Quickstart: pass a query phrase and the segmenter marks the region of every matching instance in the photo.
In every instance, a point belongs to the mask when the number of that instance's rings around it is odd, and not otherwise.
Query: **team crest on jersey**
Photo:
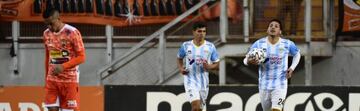
[[[209,54],[209,51],[208,50],[204,50],[204,54],[207,55]]]
[[[64,39],[59,40],[61,41],[62,48],[63,46],[64,48],[67,44],[67,41]]]
[[[188,49],[187,54],[191,54],[192,52],[193,51],[189,50]]]
[[[286,50],[284,48],[279,48],[279,53],[282,53]]]

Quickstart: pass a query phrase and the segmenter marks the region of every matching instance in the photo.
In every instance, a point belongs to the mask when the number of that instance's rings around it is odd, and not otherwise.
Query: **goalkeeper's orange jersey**
[[[58,32],[53,32],[48,29],[44,31],[43,35],[44,39],[45,49],[46,54],[45,59],[46,77],[45,75],[46,81],[67,82],[78,82],[79,80],[79,74],[78,65],[85,61],[85,51],[84,46],[80,32],[74,27],[67,24],[65,24],[63,28]],[[64,71],[55,76],[55,75],[52,74],[54,69],[55,64],[60,64],[64,67]]]

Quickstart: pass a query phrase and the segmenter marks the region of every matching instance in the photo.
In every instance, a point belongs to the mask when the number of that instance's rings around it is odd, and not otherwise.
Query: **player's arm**
[[[181,58],[177,58],[177,65],[180,70],[183,66],[183,59]]]
[[[203,60],[203,66],[205,70],[215,70],[219,69],[219,64],[220,60],[217,52],[215,46],[212,47],[212,52],[210,56],[210,60],[212,61],[212,64],[207,64],[209,63],[205,60],[204,62]]]
[[[76,56],[77,54],[77,56],[69,61],[62,64],[62,65],[64,69],[68,69],[76,66],[84,62],[85,60],[85,51],[83,50],[78,52],[77,52]]]
[[[76,53],[76,57],[74,58],[73,58],[67,62],[63,63],[62,65],[64,69],[67,69],[72,68],[84,62],[86,57],[85,54],[85,50],[81,35],[78,31],[74,31],[73,36],[73,48],[74,48]]]
[[[215,62],[213,64],[209,64],[205,63],[204,66],[205,69],[210,70],[215,70],[219,69],[219,61]]]
[[[298,64],[300,60],[301,56],[299,52],[297,52],[294,56],[292,60],[292,64],[291,65],[287,71],[287,78],[291,78],[293,74],[294,69],[295,69]]]
[[[244,65],[246,65],[246,67],[249,63],[248,64],[249,60],[249,54],[246,54],[246,55],[243,61]]]
[[[247,54],[243,61],[244,65],[246,65],[246,66],[250,64],[253,65],[255,65],[259,62],[257,60],[252,57],[249,57],[249,54]]]
[[[290,69],[294,70],[298,64],[300,60],[301,56],[299,52],[297,52],[294,56],[292,60],[292,65],[291,63]]]
[[[257,40],[254,44],[253,43],[251,47],[250,47],[248,52],[245,57],[243,61],[244,65],[246,65],[246,66],[250,64],[253,65],[257,65],[258,61],[252,57],[250,57],[250,53],[249,55],[250,51],[254,48],[257,48],[258,46],[258,42]]]
[[[184,56],[185,58],[186,52],[185,54],[184,43],[179,49],[177,56],[177,65],[179,70],[181,74],[186,75],[188,72],[184,66],[183,61]]]
[[[293,55],[292,63],[288,70],[287,71],[287,78],[291,78],[293,73],[293,72],[298,64],[300,60],[301,56],[300,51],[293,42],[290,42],[290,50],[289,50],[291,55]]]
[[[180,72],[180,73],[184,75],[188,73],[188,72],[185,68],[183,64],[183,59],[181,58],[177,58],[177,65]]]

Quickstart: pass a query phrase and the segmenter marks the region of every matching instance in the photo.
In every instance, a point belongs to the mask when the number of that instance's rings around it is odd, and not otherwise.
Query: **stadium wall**
[[[105,91],[104,97],[105,103],[105,111],[172,111],[190,111],[191,106],[186,97],[183,86],[154,86],[150,85],[140,86],[142,85],[136,86],[128,85],[124,86],[118,85],[107,85],[104,87]],[[289,86],[286,100],[284,103],[284,111],[357,111],[360,107],[360,103],[356,101],[360,98],[360,87],[344,86],[339,87],[337,86]],[[209,94],[207,100],[207,110],[212,111],[261,111],[260,99],[257,86],[235,86],[237,85],[222,86],[214,85],[209,87]],[[130,98],[132,99],[125,99]]]
[[[358,64],[360,61],[360,46],[358,42],[352,43],[343,43],[339,42],[333,53],[333,56],[322,60],[313,62],[313,85],[360,85],[360,81],[356,78],[360,78]],[[13,64],[12,59],[9,53],[10,51],[10,44],[0,44],[0,85],[11,86],[36,86],[44,84],[44,52],[42,44],[33,44],[20,44],[19,61],[19,74],[17,75],[12,72]],[[156,58],[158,49],[154,48],[138,57],[135,63],[132,63],[127,67],[118,71],[120,73],[104,81],[107,84],[155,84],[157,76],[155,72],[149,71],[145,68],[152,69],[156,68],[157,59]],[[106,51],[105,44],[85,44],[86,48],[87,60],[84,64],[80,66],[81,75],[80,80],[80,84],[84,86],[89,86],[98,85],[99,81],[99,76],[95,74],[98,69],[106,64]],[[166,72],[171,72],[176,66],[176,53],[178,49],[178,44],[170,47],[166,50]],[[304,85],[304,78],[305,72],[303,68],[298,68],[297,71],[292,80],[292,84]],[[115,58],[126,52],[130,48],[128,44],[115,44],[113,54]],[[170,84],[175,85],[182,84],[182,80],[177,77],[173,80],[168,81],[164,84]],[[220,48],[219,53],[233,51],[236,49],[230,48]],[[137,68],[132,73],[133,68]]]
[[[186,97],[184,91],[184,87],[181,85],[105,85],[104,87],[100,86],[80,87],[80,104],[81,110],[90,111],[189,111],[191,106]],[[285,111],[358,111],[360,107],[360,103],[358,101],[360,98],[360,87],[348,86],[289,86],[286,101],[283,102]],[[260,99],[257,86],[227,85],[228,86],[210,85],[209,88],[209,94],[207,100],[207,110],[214,111],[226,110],[227,111],[261,111]],[[0,87],[0,111],[23,111],[27,110],[36,111],[47,111],[43,104],[44,92],[44,88],[40,86],[11,86],[9,87]]]
[[[11,86],[35,86],[44,84],[44,50],[42,44],[35,44],[31,43],[29,44],[21,44],[18,56],[19,62],[18,66],[19,68],[19,74],[14,74],[13,71],[14,66],[12,58],[9,53],[11,45],[9,44],[1,44],[0,49],[0,85]],[[153,48],[143,54],[137,59],[133,60],[136,63],[130,63],[122,69],[121,69],[115,73],[123,73],[111,76],[103,82],[106,84],[155,84],[158,77],[155,71],[157,68],[158,57],[157,48]],[[80,85],[87,86],[99,85],[100,76],[96,74],[97,70],[104,66],[107,63],[106,44],[85,44],[86,50],[86,62],[80,66]],[[171,70],[176,68],[176,53],[179,47],[171,47],[166,50],[166,57],[165,57],[167,73],[171,72]],[[113,51],[113,56],[118,57],[125,53],[130,49],[133,44],[114,44]],[[141,51],[137,51],[139,52],[134,53],[141,53]]]
[[[360,42],[338,42],[335,51],[333,52],[333,56],[316,62],[317,63],[313,64],[312,71],[313,76],[312,77],[313,81],[312,79],[314,85],[337,85],[356,86],[360,86],[360,82],[358,78],[360,78],[360,70],[359,66],[360,60]],[[304,78],[305,70],[300,70],[299,72],[294,75],[293,83],[298,84],[304,84]]]

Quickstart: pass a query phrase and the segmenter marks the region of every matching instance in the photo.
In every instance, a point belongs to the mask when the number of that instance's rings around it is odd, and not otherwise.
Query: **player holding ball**
[[[281,23],[278,19],[274,19],[270,21],[268,26],[267,33],[268,35],[258,40],[252,44],[248,53],[243,61],[245,65],[251,64],[252,65],[259,65],[259,93],[262,107],[264,111],[280,111],[282,110],[286,95],[287,94],[288,80],[292,75],[294,70],[298,64],[300,60],[301,54],[300,56],[300,51],[297,47],[291,40],[285,39],[281,37],[282,29]],[[289,54],[293,56],[292,63],[290,67],[288,67],[288,58]],[[262,52],[264,54],[262,57]]]

